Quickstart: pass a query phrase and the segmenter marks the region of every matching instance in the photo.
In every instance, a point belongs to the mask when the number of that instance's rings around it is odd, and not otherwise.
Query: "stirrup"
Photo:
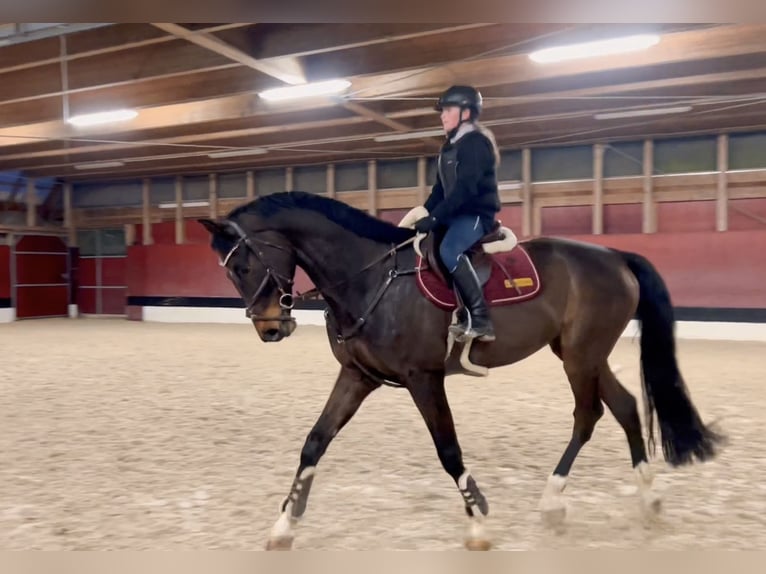
[[[483,333],[479,333],[472,328],[455,335],[456,341],[461,342],[465,342],[469,340],[474,340],[482,342],[490,342],[496,340],[496,336],[493,332]]]

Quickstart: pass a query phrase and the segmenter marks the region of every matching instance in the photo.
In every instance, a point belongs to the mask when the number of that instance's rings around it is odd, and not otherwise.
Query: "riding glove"
[[[428,233],[433,230],[437,226],[437,222],[436,218],[432,216],[422,218],[415,223],[414,228],[418,233]]]

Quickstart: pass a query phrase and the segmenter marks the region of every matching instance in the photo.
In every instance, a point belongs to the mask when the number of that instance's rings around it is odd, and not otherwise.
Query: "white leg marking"
[[[661,510],[661,497],[651,488],[654,480],[654,473],[648,462],[641,462],[635,467],[636,477],[638,488],[641,498],[642,506],[643,510],[653,515],[658,514]]]
[[[551,474],[548,479],[547,483],[540,501],[539,508],[543,516],[544,521],[550,525],[557,525],[564,521],[566,513],[566,506],[564,498],[562,494],[566,486],[567,477],[555,474]]]
[[[293,537],[292,528],[294,521],[291,517],[292,503],[288,503],[284,512],[283,511],[271,529],[269,537],[273,540],[284,539],[288,539]]]
[[[473,516],[469,518],[469,523],[465,541],[465,546],[470,550],[489,550],[492,545],[487,535],[485,524],[486,517],[483,515],[477,506],[472,506]],[[457,481],[459,489],[465,491],[468,487],[468,480],[471,475],[467,468]]]
[[[462,490],[463,490],[467,489],[468,485],[468,479],[470,476],[470,472],[467,468],[459,478],[458,481],[458,487]]]
[[[300,475],[299,478],[300,480],[304,480],[308,478],[309,477],[314,475],[316,470],[316,467],[312,466],[307,466]]]
[[[287,549],[291,547],[293,538],[293,529],[299,518],[293,517],[294,499],[290,501],[290,496],[297,497],[305,496],[303,493],[305,480],[311,477],[315,474],[315,467],[306,467],[298,477],[298,481],[295,485],[295,493],[291,492],[287,500],[286,505],[284,499],[280,506],[280,510],[284,504],[284,511],[281,512],[277,520],[272,527],[269,534],[269,541],[267,545],[267,549]]]

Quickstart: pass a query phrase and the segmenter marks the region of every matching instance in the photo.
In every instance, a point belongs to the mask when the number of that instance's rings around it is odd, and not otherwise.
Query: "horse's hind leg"
[[[582,448],[590,439],[596,424],[603,414],[604,410],[599,397],[598,387],[599,371],[597,367],[571,359],[564,352],[564,367],[571,386],[575,401],[573,430],[570,440],[556,467],[548,479],[539,507],[544,520],[548,525],[557,525],[565,519],[566,507],[563,497],[563,493],[569,473],[578,454]],[[554,347],[557,356],[561,351]]]
[[[642,433],[640,420],[637,408],[637,402],[633,395],[620,383],[608,366],[604,364],[599,380],[599,390],[601,397],[625,432],[630,449],[632,464],[635,471],[643,510],[651,516],[661,512],[661,497],[652,489],[653,475],[649,465]]]
[[[305,440],[301,453],[299,466],[289,493],[280,506],[280,516],[272,528],[266,548],[270,550],[286,550],[291,548],[293,539],[292,528],[305,511],[316,466],[332,440],[352,417],[365,399],[379,385],[366,379],[364,375],[355,370],[343,368],[321,414]]]

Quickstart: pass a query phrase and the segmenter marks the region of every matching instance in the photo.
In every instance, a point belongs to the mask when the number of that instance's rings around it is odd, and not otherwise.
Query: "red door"
[[[59,237],[35,236],[23,236],[17,242],[14,250],[15,266],[15,275],[13,286],[15,292],[16,312],[17,318],[68,317],[69,287],[69,259],[67,247]]]

